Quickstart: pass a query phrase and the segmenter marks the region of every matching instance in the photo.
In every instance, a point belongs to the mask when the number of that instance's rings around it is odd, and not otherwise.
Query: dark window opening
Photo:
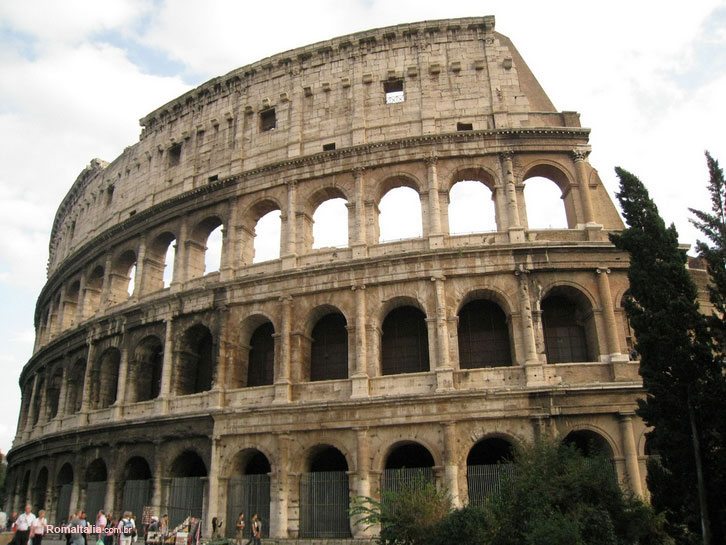
[[[488,465],[502,463],[512,462],[514,455],[514,450],[512,444],[505,439],[497,438],[490,438],[479,442],[472,448],[467,458],[467,465]]]
[[[336,144],[334,143],[323,144],[323,151],[332,151],[336,149]]]
[[[385,465],[385,469],[422,468],[434,466],[434,460],[428,449],[417,443],[410,443],[399,446],[388,455]]]
[[[202,325],[198,325],[191,328],[184,334],[180,356],[179,374],[177,380],[177,395],[186,395],[204,392],[212,388],[214,369],[213,346],[213,338],[209,329]]]
[[[342,314],[329,314],[318,321],[312,332],[311,363],[311,381],[345,379],[348,375],[348,345],[346,321]]]
[[[606,439],[597,433],[589,430],[577,430],[569,433],[564,440],[564,443],[573,446],[580,451],[583,456],[590,457],[603,456],[612,460],[613,456],[612,450]]]
[[[467,369],[486,367],[506,366],[511,365],[511,357],[508,327],[505,314],[497,304],[486,300],[476,300],[468,303],[463,307],[459,314],[458,335],[460,368]]]
[[[400,103],[405,101],[403,85],[403,80],[399,79],[397,80],[391,80],[383,82],[386,102],[386,104]]]
[[[267,457],[263,454],[257,451],[247,463],[244,471],[245,475],[265,475],[271,472],[271,467]]]
[[[395,309],[388,314],[383,323],[382,332],[382,374],[387,375],[403,373],[429,372],[428,335],[424,313],[418,309],[410,306],[403,306]]]
[[[110,205],[111,204],[113,200],[114,191],[114,187],[115,186],[111,185],[106,189],[106,203],[105,201],[106,206]]]
[[[136,210],[133,210],[129,212],[129,215],[130,217],[135,215],[136,214]]]
[[[181,155],[181,151],[182,147],[180,143],[178,143],[171,146],[168,151],[169,163],[170,167],[178,165],[180,163]]]
[[[274,107],[260,112],[260,128],[261,132],[265,132],[276,128],[276,116]]]
[[[267,322],[256,329],[251,338],[250,343],[247,386],[257,386],[273,384],[274,356],[274,328],[271,322]]]
[[[328,447],[315,455],[311,461],[310,468],[310,472],[348,471],[348,465],[344,455],[337,449],[333,447]]]
[[[471,123],[466,123],[458,122],[457,125],[457,131],[472,131],[473,129],[473,124]]]
[[[542,302],[542,317],[546,354],[548,363],[588,362],[588,354],[585,329],[578,319],[578,308],[576,304],[564,297],[555,295],[549,297]]]
[[[208,178],[208,182],[210,183],[214,182],[218,180],[218,175],[213,175]]]

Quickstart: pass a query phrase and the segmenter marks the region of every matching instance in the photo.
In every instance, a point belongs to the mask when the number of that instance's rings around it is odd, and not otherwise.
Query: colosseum
[[[627,289],[627,257],[609,242],[608,233],[624,226],[596,171],[589,163],[589,134],[574,111],[557,111],[510,40],[494,30],[494,16],[410,23],[358,33],[278,54],[213,79],[143,117],[140,139],[109,164],[96,158],[81,173],[59,206],[50,237],[47,281],[36,303],[34,352],[19,378],[23,402],[9,462],[7,511],[29,502],[59,523],[73,508],[168,512],[173,526],[188,515],[202,517],[209,533],[212,516],[233,522],[240,511],[261,515],[265,535],[274,538],[366,538],[366,530],[350,522],[346,510],[353,495],[374,496],[399,485],[413,470],[450,491],[455,506],[483,501],[514,446],[548,435],[607,453],[624,487],[645,494],[645,425],[633,414],[642,386],[621,301]],[[415,196],[417,237],[381,240],[382,202],[392,190]],[[463,234],[455,231],[454,193],[459,183],[476,185],[487,195],[475,208],[492,228]],[[525,202],[525,187],[532,182],[553,184],[566,225],[555,228],[529,227],[537,201]],[[341,245],[320,247],[317,210],[330,202],[344,211],[328,232],[343,236]],[[262,257],[256,236],[263,221],[279,228],[279,252]],[[210,259],[213,236],[222,240],[218,263]]]

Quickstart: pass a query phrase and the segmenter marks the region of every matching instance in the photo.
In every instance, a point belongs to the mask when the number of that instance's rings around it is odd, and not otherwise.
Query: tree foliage
[[[636,349],[641,356],[640,371],[646,393],[645,399],[639,400],[638,415],[653,429],[648,435],[649,448],[659,454],[660,467],[652,466],[648,481],[654,507],[666,515],[670,529],[681,543],[692,543],[708,527],[705,507],[707,495],[698,493],[712,487],[705,484],[711,478],[710,469],[702,463],[706,457],[700,453],[713,449],[709,436],[713,425],[710,412],[713,407],[714,379],[722,373],[705,316],[700,311],[697,299],[698,291],[686,268],[687,254],[678,244],[678,235],[674,225],[666,226],[642,182],[630,172],[617,168],[622,190],[617,194],[628,227],[622,233],[609,235],[615,246],[630,253],[630,297],[623,302],[636,338]]]

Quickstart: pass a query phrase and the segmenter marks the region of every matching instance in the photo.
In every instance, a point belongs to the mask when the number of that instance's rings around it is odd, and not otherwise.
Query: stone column
[[[371,497],[370,476],[370,447],[368,433],[368,428],[367,427],[353,428],[356,433],[357,461],[357,466],[355,476],[355,495],[363,497]],[[351,519],[351,527],[354,538],[361,539],[370,538],[373,533],[374,528],[366,528],[365,525],[355,523],[357,519]]]
[[[446,422],[443,424],[444,448],[444,479],[446,487],[449,491],[452,501],[453,508],[458,508],[462,505],[459,496],[457,450],[456,444],[456,422]]]
[[[144,233],[140,239],[136,263],[136,269],[135,276],[133,297],[138,298],[144,294],[145,263],[146,255],[146,236]]]
[[[65,416],[67,409],[67,384],[70,370],[63,366],[63,371],[62,375],[60,388],[59,392],[58,401],[57,418],[62,419],[63,416]]]
[[[80,412],[87,415],[88,412],[91,408],[91,394],[92,390],[91,379],[91,372],[96,354],[96,346],[92,338],[87,341],[88,349],[88,355],[84,375],[83,392],[81,408]]]
[[[445,277],[442,275],[431,277],[431,281],[434,282],[436,306],[435,328],[436,336],[436,365],[437,391],[451,390],[454,386],[453,381],[453,370],[449,356],[449,338],[448,325],[446,312]]]
[[[187,217],[183,216],[180,223],[179,234],[175,244],[175,253],[173,278],[170,287],[170,291],[179,291],[182,285],[187,279],[187,242],[188,234]]]
[[[510,242],[524,242],[524,230],[520,222],[515,182],[514,177],[513,154],[510,150],[499,154],[500,160],[502,177],[504,184],[507,214],[507,226],[509,233]]]
[[[617,329],[617,325],[611,293],[609,279],[610,269],[606,268],[598,268],[596,271],[598,282],[598,289],[602,307],[605,326],[607,353],[607,359],[611,360],[621,355]]]
[[[288,403],[291,399],[291,383],[290,378],[291,350],[290,341],[291,325],[292,297],[288,296],[280,297],[281,309],[281,324],[279,358],[279,363],[277,375],[275,382],[275,403]]]
[[[351,398],[369,397],[369,380],[367,366],[366,312],[366,296],[365,285],[353,286],[355,301],[355,359],[355,372],[352,377],[352,387]]]
[[[521,317],[522,339],[525,352],[524,362],[526,381],[527,386],[543,385],[547,383],[545,366],[537,356],[532,304],[530,295],[528,274],[530,272],[521,265],[515,273],[519,280],[518,285],[519,304],[521,311]]]
[[[100,308],[97,310],[105,310],[105,308],[113,303],[113,299],[111,287],[112,287],[112,256],[111,252],[108,252],[105,259],[103,283],[101,292],[100,303]]]
[[[297,208],[296,201],[296,191],[297,181],[291,180],[286,183],[287,187],[287,209],[283,219],[282,225],[284,246],[281,250],[282,265],[283,269],[294,268],[297,264],[296,242],[297,240],[296,217]]]
[[[66,297],[67,289],[66,284],[63,284],[60,289],[59,298],[59,303],[57,313],[57,319],[55,329],[56,334],[64,331],[69,326],[65,323],[67,320]]]
[[[76,510],[80,508],[82,492],[81,489],[81,476],[82,472],[81,469],[83,467],[81,456],[77,453],[74,458],[73,470],[73,480],[70,501],[70,509],[73,514]]]
[[[290,439],[288,435],[280,433],[277,437],[277,445],[279,465],[275,469],[272,475],[270,486],[271,519],[270,524],[270,537],[274,538],[283,539],[288,538],[288,513],[289,475],[289,447]]]
[[[25,423],[24,430],[28,435],[32,430],[33,426],[33,422],[35,418],[36,407],[35,400],[38,394],[37,392],[38,374],[36,373],[33,377],[33,383],[31,391],[31,395],[29,404],[28,409],[27,417]]]
[[[427,169],[429,221],[429,248],[437,248],[443,246],[443,234],[442,229],[437,170],[436,166],[438,158],[435,154],[426,158]]]
[[[166,461],[163,456],[161,439],[154,441],[154,465],[152,477],[153,481],[153,489],[151,503],[152,509],[161,516],[162,500],[162,477]]]
[[[620,413],[619,418],[623,449],[625,457],[625,465],[627,476],[628,484],[632,492],[639,496],[643,496],[637,450],[634,437],[632,422],[632,413]]]
[[[112,471],[109,471],[107,478],[106,485],[106,492],[104,500],[104,509],[107,509],[106,513],[110,512],[114,512],[115,507],[114,503],[114,499],[116,494],[116,482],[114,474]]]
[[[40,394],[39,412],[38,423],[41,424],[45,423],[47,420],[47,393],[49,382],[49,376],[47,371],[48,370],[44,371],[45,377],[43,384],[43,388]]]
[[[165,334],[162,365],[162,372],[159,398],[162,400],[162,408],[163,412],[168,412],[169,408],[169,403],[172,393],[173,352],[173,318],[170,317],[165,320],[166,329]]]
[[[123,418],[123,407],[126,402],[127,396],[128,363],[128,349],[123,339],[119,348],[120,352],[119,373],[117,384],[116,400],[114,404],[114,418],[119,419]]]
[[[355,183],[355,235],[352,250],[354,259],[363,258],[367,257],[366,211],[365,208],[365,184],[364,173],[365,169],[361,167],[357,167],[352,170]]]
[[[575,164],[576,171],[584,219],[583,223],[588,224],[594,223],[592,204],[589,189],[589,179],[585,161],[590,151],[583,149],[572,150],[572,154]]]
[[[220,437],[212,437],[212,446],[210,460],[211,460],[208,481],[208,505],[206,521],[207,526],[206,529],[207,535],[211,535],[212,527],[211,528],[212,517],[225,518],[226,513],[221,501],[222,499],[220,492],[220,467],[221,463],[220,454],[220,445],[221,441]],[[228,525],[234,521],[227,521]],[[224,495],[226,496],[226,490]]]
[[[77,299],[77,305],[75,315],[73,318],[73,324],[76,325],[80,324],[83,320],[84,313],[85,295],[86,274],[84,270],[80,277],[79,283],[79,287]]]
[[[220,270],[220,280],[225,281],[234,278],[234,270],[236,258],[236,243],[235,238],[238,213],[237,198],[233,198],[228,201],[228,218],[227,223],[223,228],[223,235],[222,258]]]

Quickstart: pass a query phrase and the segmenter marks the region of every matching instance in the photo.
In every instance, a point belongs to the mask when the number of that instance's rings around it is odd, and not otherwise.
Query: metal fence
[[[55,522],[58,524],[63,521],[69,521],[71,496],[72,492],[72,484],[64,484],[60,486],[59,496],[55,518]]]
[[[89,482],[87,486],[86,501],[86,512],[90,521],[95,521],[95,517],[99,510],[104,509],[106,490],[106,481],[97,481],[93,482]]]
[[[170,483],[168,503],[166,507],[166,511],[169,516],[169,521],[170,527],[174,527],[181,523],[189,516],[201,519],[202,515],[204,490],[204,478],[198,477],[186,477],[184,478],[173,478]]]
[[[469,499],[469,504],[475,506],[483,505],[487,497],[493,494],[497,494],[501,493],[503,480],[505,482],[515,474],[515,465],[504,463],[501,464],[471,465],[467,466],[467,476]]]
[[[422,487],[429,483],[434,483],[434,470],[430,467],[425,467],[421,468],[387,469],[383,471],[381,482],[381,492],[400,492],[404,490],[410,490]]]
[[[229,538],[236,538],[236,524],[240,513],[244,513],[246,525],[242,537],[251,538],[252,516],[257,513],[262,522],[262,537],[269,537],[270,505],[270,477],[264,473],[234,477],[229,480],[227,494],[227,513],[225,535]]]
[[[138,521],[143,513],[143,507],[149,504],[151,487],[151,480],[128,480],[124,482],[122,500],[121,511],[131,511]]]
[[[304,538],[346,538],[351,537],[348,512],[349,506],[349,481],[347,473],[339,470],[334,472],[322,472],[306,473],[301,476],[300,487],[300,524],[299,537]]]

